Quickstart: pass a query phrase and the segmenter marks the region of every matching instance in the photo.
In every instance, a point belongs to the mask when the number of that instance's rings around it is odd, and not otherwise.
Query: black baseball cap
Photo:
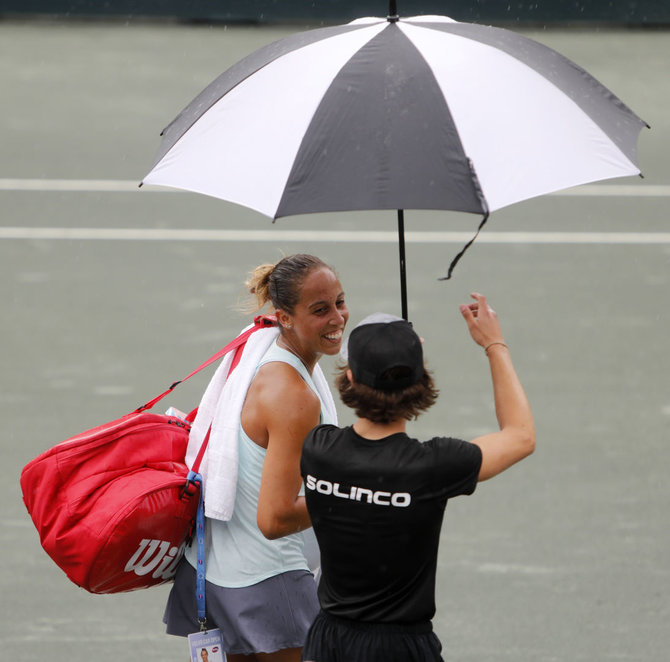
[[[424,374],[423,354],[421,341],[409,322],[401,318],[383,313],[374,313],[366,318],[353,329],[341,354],[348,363],[355,381],[377,389],[386,391],[403,389],[420,382]],[[389,375],[389,371],[396,368],[401,369],[396,371]]]

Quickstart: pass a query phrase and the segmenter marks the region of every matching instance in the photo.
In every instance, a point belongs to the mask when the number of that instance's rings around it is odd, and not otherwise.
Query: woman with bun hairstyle
[[[304,533],[311,525],[302,490],[299,465],[303,441],[310,430],[320,423],[335,423],[335,405],[318,363],[321,356],[338,354],[348,316],[342,287],[333,269],[312,255],[291,255],[272,265],[261,265],[252,272],[247,284],[259,311],[270,305],[278,326],[253,332],[238,365],[228,379],[225,357],[204,394],[191,431],[187,461],[190,466],[211,424],[210,440],[201,466],[205,500],[205,546],[207,629],[220,627],[228,662],[267,660],[273,662],[298,662],[308,628],[319,609],[315,581],[305,558]],[[199,630],[195,592],[196,545],[191,545],[179,567],[164,615],[168,633],[183,636]]]

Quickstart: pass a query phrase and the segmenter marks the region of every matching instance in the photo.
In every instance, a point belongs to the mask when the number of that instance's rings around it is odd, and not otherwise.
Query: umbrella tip
[[[387,20],[392,23],[397,22],[399,18],[397,11],[397,5],[396,0],[389,0],[389,15],[387,16]]]

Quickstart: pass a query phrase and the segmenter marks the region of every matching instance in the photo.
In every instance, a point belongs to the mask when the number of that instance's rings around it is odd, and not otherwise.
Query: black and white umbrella
[[[398,209],[403,316],[407,318],[402,209],[451,210],[483,214],[482,226],[490,212],[525,199],[593,181],[641,173],[637,164],[637,139],[645,123],[606,88],[578,66],[550,48],[508,30],[459,22],[440,16],[363,18],[347,24],[299,33],[262,48],[237,63],[204,89],[165,130],[155,163],[143,183],[179,188],[221,198],[256,210],[271,218],[327,211]]]

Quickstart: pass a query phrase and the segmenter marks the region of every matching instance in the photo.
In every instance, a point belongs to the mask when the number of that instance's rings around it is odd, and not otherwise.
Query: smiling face
[[[322,354],[334,355],[339,352],[348,315],[341,283],[333,271],[326,267],[320,267],[309,272],[302,283],[299,300],[292,313],[280,310],[276,312],[282,328],[281,344],[300,357],[310,372]]]

